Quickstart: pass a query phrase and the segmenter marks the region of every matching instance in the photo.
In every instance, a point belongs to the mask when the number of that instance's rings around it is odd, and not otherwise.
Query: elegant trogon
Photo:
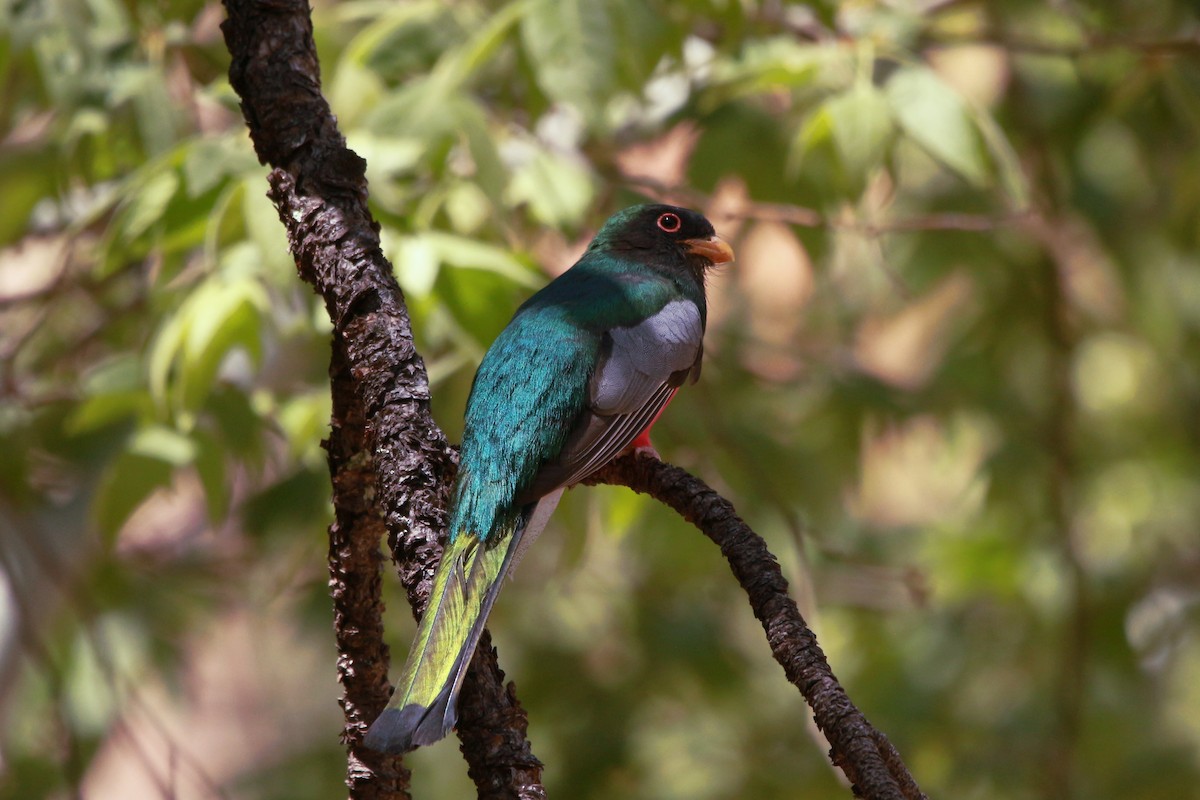
[[[618,212],[607,221],[576,264],[525,302],[487,352],[477,372],[467,406],[459,470],[452,499],[448,542],[434,579],[431,597],[391,702],[370,729],[364,742],[378,751],[401,752],[442,739],[454,726],[459,688],[505,574],[544,527],[564,488],[579,482],[631,446],[649,447],[649,429],[683,382],[699,376],[706,316],[705,272],[716,264],[732,261],[733,252],[701,214],[669,205],[640,205]]]

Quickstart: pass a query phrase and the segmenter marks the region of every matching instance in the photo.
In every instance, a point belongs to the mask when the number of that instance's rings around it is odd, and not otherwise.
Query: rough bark
[[[375,800],[407,798],[410,775],[399,757],[383,755],[361,746],[361,739],[374,715],[386,704],[390,694],[387,676],[389,653],[383,638],[383,604],[381,598],[381,556],[378,544],[385,532],[383,520],[371,500],[375,494],[375,480],[366,421],[352,380],[346,373],[346,355],[337,348],[332,353],[330,375],[333,395],[331,431],[325,443],[333,487],[335,521],[329,531],[329,555],[330,589],[334,607],[334,629],[338,652],[337,671],[344,690],[340,702],[346,720],[341,740],[348,746],[347,782],[351,797]]]

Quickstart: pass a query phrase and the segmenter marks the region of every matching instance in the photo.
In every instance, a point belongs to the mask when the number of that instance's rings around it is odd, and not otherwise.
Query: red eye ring
[[[676,233],[682,228],[682,222],[679,216],[671,212],[665,212],[658,217],[657,222],[658,227],[665,232],[670,233]]]

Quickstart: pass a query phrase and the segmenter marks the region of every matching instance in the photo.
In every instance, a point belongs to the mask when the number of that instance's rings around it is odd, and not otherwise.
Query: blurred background
[[[609,212],[646,198],[669,198],[705,210],[740,258],[713,278],[704,373],[655,428],[658,450],[721,490],[771,545],[842,683],[871,720],[892,739],[933,798],[1188,798],[1200,789],[1200,19],[1185,0],[745,2],[326,0],[313,11],[326,93],[352,148],[368,160],[372,199],[434,385],[436,417],[455,442],[474,366],[521,300],[570,264]],[[220,4],[202,0],[7,0],[0,13],[0,798],[325,798],[345,795],[326,557],[328,323],[319,302],[298,280],[226,75]],[[551,796],[565,798],[840,798],[849,796],[716,548],[665,508],[617,487],[572,490],[491,617],[502,665],[517,684]],[[415,797],[448,798],[474,794],[453,743],[411,755]],[[389,570],[390,644],[403,655],[415,626]]]

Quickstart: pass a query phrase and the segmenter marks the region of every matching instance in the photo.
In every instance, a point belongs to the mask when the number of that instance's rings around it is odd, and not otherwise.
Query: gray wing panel
[[[576,422],[558,458],[544,465],[527,493],[533,499],[559,487],[577,483],[616,457],[648,426],[671,398],[676,390],[698,366],[702,350],[703,325],[698,308],[691,301],[679,300],[667,304],[660,312],[635,326],[612,329],[606,333],[599,362],[589,385],[589,407]]]
[[[606,336],[605,349],[590,384],[592,410],[599,415],[630,414],[650,398],[659,385],[670,380],[675,373],[689,371],[698,363],[703,336],[703,325],[697,305],[687,300],[677,300],[669,303],[657,313],[635,326],[611,329]]]

